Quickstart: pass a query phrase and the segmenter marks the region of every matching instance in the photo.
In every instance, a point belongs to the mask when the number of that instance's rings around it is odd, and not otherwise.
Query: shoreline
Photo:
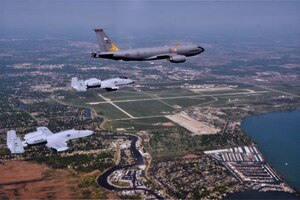
[[[242,118],[240,126],[243,133],[250,137],[252,142],[253,142],[256,147],[256,148],[261,149],[261,143],[259,146],[259,142],[253,138],[253,136],[248,132],[250,131],[246,131],[245,128],[242,128],[243,124],[244,124],[246,119],[252,117],[259,117],[265,115],[273,114],[288,113],[300,111],[300,108],[295,108],[293,109],[282,109],[275,111],[267,112],[269,111],[264,112],[260,112],[251,114],[247,114],[246,116]],[[294,192],[290,194],[293,194],[298,197],[300,196],[300,191],[295,186],[288,182],[284,176],[280,173],[279,172],[270,162],[266,160],[265,162],[271,167],[282,180],[282,182],[286,184],[295,191]],[[264,158],[265,158],[265,155],[260,151]]]
[[[299,199],[299,194],[277,191],[270,191],[262,192],[255,190],[245,190],[245,191],[230,193],[225,195],[224,200],[235,199],[296,199],[294,200]]]

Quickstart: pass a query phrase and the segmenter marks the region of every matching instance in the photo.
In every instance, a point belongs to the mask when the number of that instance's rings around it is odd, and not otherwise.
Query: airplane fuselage
[[[172,46],[155,47],[149,48],[143,48],[124,50],[119,49],[117,45],[107,36],[103,29],[99,28],[95,30],[96,36],[99,44],[100,52],[92,52],[92,57],[97,58],[103,58],[115,60],[134,61],[142,61],[153,60],[166,59],[173,63],[180,63],[185,62],[187,57],[198,55],[204,51],[202,47],[195,45],[181,45],[179,44]]]
[[[36,131],[26,134],[25,134],[23,142],[16,134],[16,130],[11,130],[7,132],[7,147],[10,149],[11,153],[24,153],[24,147],[35,145],[46,144],[47,147],[52,148],[58,151],[64,151],[68,149],[67,141],[78,138],[86,137],[92,135],[94,132],[90,130],[74,130],[76,129],[67,130],[56,133],[51,132],[47,127],[37,127]]]
[[[147,48],[143,48],[127,50],[121,50],[113,52],[101,52],[93,54],[93,57],[112,59],[114,60],[135,61],[151,60],[168,59],[172,62],[184,62],[186,59],[186,57],[194,56],[203,52],[204,50],[202,47],[194,45],[179,45],[177,46],[167,46],[161,47]]]
[[[121,77],[108,79],[104,80],[100,81],[102,80],[96,78],[92,78],[85,80],[78,80],[78,78],[77,77],[73,77],[71,83],[71,87],[77,90],[78,91],[86,91],[87,89],[94,88],[100,88],[105,89],[108,91],[118,90],[119,86],[133,84],[134,82],[135,81],[127,78],[128,77],[122,76]]]
[[[47,143],[47,140],[58,137],[66,140],[79,138],[88,136],[92,134],[92,132],[87,130],[81,130],[83,131],[75,130],[68,130],[60,132],[59,132],[52,135],[48,135],[48,137],[45,133],[37,131],[35,132],[26,134],[24,138],[25,139],[24,144],[29,145],[42,144]]]
[[[94,79],[96,78],[89,79],[85,81],[85,86],[86,84],[87,89],[93,88],[97,88],[110,89],[114,90],[114,88],[118,88],[118,86],[126,85],[134,83],[134,81],[130,79],[126,78],[122,78],[118,77],[119,78],[114,78],[101,81],[98,79]]]

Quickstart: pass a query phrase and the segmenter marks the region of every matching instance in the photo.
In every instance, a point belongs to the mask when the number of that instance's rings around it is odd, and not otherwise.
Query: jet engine
[[[111,91],[115,91],[119,89],[119,87],[117,86],[114,87],[106,88],[105,87],[106,91],[110,92]]]
[[[101,80],[94,78],[89,78],[91,79],[87,79],[85,82],[85,86],[86,84],[87,89],[90,88],[94,88],[101,87]]]
[[[175,56],[170,56],[170,58],[168,60],[173,63],[181,63],[186,61],[186,56],[180,55],[173,55]]]
[[[93,52],[91,53],[91,57],[96,58],[100,57],[98,55],[98,53],[94,52]]]
[[[24,138],[26,143],[30,145],[35,144],[42,143],[47,141],[47,138],[46,133],[37,131],[32,133],[26,134]]]

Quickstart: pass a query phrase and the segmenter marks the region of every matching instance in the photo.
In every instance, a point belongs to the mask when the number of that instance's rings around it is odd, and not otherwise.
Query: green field
[[[283,94],[276,92],[269,91],[265,93],[255,94],[247,94],[241,95],[243,94],[235,95],[229,94],[225,96],[216,96],[216,97],[218,100],[217,101],[212,103],[211,105],[216,106],[223,106],[227,105],[231,102],[248,103],[246,104],[252,105],[250,104],[255,104],[258,102],[267,102],[275,97],[281,96]],[[229,100],[230,98],[230,102]]]
[[[127,100],[142,99],[149,98],[149,95],[145,94],[141,92],[139,92],[131,88],[121,88],[123,89],[111,92],[101,93],[102,96],[109,99],[113,101],[122,100]]]
[[[104,104],[93,105],[89,106],[92,107],[94,109],[97,114],[104,115],[106,118],[111,119],[127,118],[130,116],[128,116],[112,105],[108,103],[102,103]]]
[[[173,106],[179,106],[183,108],[184,108],[201,104],[209,102],[213,100],[213,98],[212,97],[190,98],[186,97],[188,98],[172,99],[164,99],[163,101]]]
[[[149,100],[145,101],[141,101],[125,102],[121,102],[115,103],[115,104],[123,109],[127,112],[135,117],[154,116],[158,115],[162,115],[174,111],[174,109],[168,106],[157,100]]]
[[[248,90],[240,89],[231,89],[229,90],[224,90],[208,91],[201,91],[201,94],[207,95],[211,95],[224,94],[239,93],[249,93],[249,91]]]
[[[156,117],[154,118],[150,118],[134,119],[122,120],[114,121],[110,121],[105,124],[105,128],[109,130],[115,130],[119,128],[123,128],[131,132],[134,130],[134,131],[149,130],[164,128],[173,127],[177,127],[177,124],[173,124],[172,126],[167,126],[164,123],[172,122],[170,120],[164,117]]]
[[[193,96],[200,95],[196,93],[185,89],[179,88],[173,88],[169,89],[167,88],[163,88],[165,89],[161,89],[150,91],[147,92],[155,95],[156,95],[160,97],[170,97],[187,96]]]
[[[119,96],[113,96],[109,97],[102,95],[103,96],[106,98],[110,99],[111,101],[115,101],[130,100],[146,99],[150,99],[153,98],[148,95],[136,93],[137,94],[119,93],[118,92]]]
[[[91,102],[104,102],[104,100],[100,97],[96,91],[94,91],[90,90],[90,91],[85,92],[67,91],[56,93],[56,96],[64,96],[64,99],[61,99],[61,101],[65,102],[65,103],[77,106],[86,106],[86,103]]]
[[[166,118],[162,116],[172,114],[175,112],[193,106],[209,105],[214,106],[229,106],[235,103],[242,104],[249,103],[247,104],[270,100],[274,97],[281,95],[281,93],[268,91],[269,92],[258,94],[250,93],[247,87],[243,85],[244,86],[228,90],[208,91],[200,92],[200,94],[191,91],[187,89],[179,88],[154,87],[154,88],[143,87],[139,88],[125,88],[112,92],[107,92],[100,90],[90,90],[86,92],[64,91],[56,93],[56,96],[64,96],[64,99],[59,100],[71,105],[93,108],[98,115],[103,115],[109,120],[104,128],[116,130],[118,128],[123,128],[132,131],[165,128],[167,127],[161,123],[171,122]],[[249,89],[255,91],[267,91],[255,86],[249,86]],[[116,106],[105,102],[105,98],[109,101],[113,102]],[[103,102],[95,105],[87,104],[91,102]],[[121,108],[122,110],[118,109],[117,107]]]

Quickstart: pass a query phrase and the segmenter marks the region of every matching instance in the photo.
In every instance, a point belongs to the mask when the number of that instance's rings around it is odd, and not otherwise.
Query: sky
[[[109,30],[113,36],[122,37],[144,36],[145,37],[181,37],[198,36],[202,38],[216,38],[220,37],[237,38],[235,37],[247,38],[256,37],[262,39],[286,37],[294,37],[299,39],[300,31],[300,1],[225,1],[178,1],[166,0],[168,1],[124,0],[115,1],[89,0],[82,1],[76,0],[54,0],[50,1],[42,0],[0,0],[0,38],[20,37],[25,38],[35,37],[39,38],[48,37],[63,37],[68,38],[94,40],[94,34],[91,34],[92,29],[99,27]]]

